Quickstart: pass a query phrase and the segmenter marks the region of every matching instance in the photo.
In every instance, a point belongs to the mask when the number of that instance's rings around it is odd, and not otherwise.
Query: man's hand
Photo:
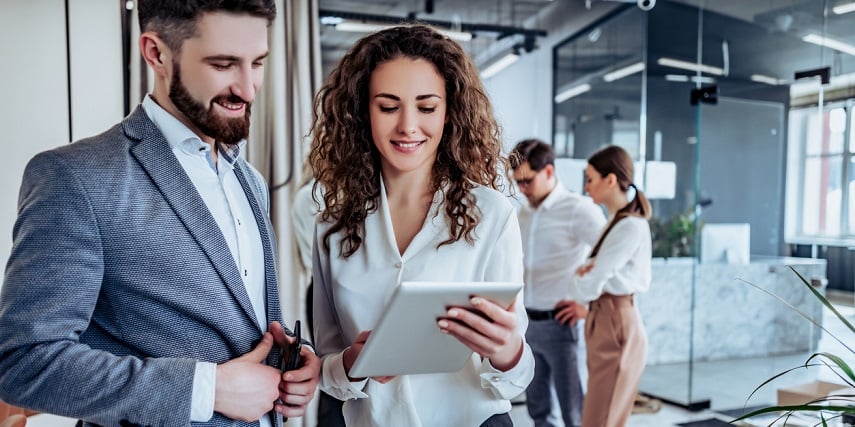
[[[478,354],[489,359],[492,366],[501,371],[506,371],[514,367],[519,361],[523,352],[523,340],[521,335],[517,330],[517,315],[513,304],[506,309],[483,297],[475,296],[470,301],[474,310],[458,307],[452,307],[447,312],[448,317],[439,319],[438,324],[441,331],[451,335]]]
[[[593,260],[592,260],[585,264],[584,264],[577,268],[576,273],[576,275],[582,277],[593,269],[595,264]]]
[[[259,419],[272,409],[279,394],[280,370],[264,364],[274,342],[273,336],[269,332],[264,334],[260,343],[251,351],[239,357],[217,366],[216,371],[216,378],[214,410],[231,419],[249,422],[255,421]]]
[[[587,307],[585,305],[569,300],[561,300],[555,307],[558,312],[555,317],[563,326],[569,324],[574,327],[578,320],[586,318],[588,311]]]
[[[309,346],[303,345],[300,352],[302,362],[298,369],[293,370],[282,373],[278,387],[278,401],[275,405],[275,411],[281,415],[290,418],[304,415],[308,404],[314,396],[319,380],[319,374],[321,367],[321,361]],[[295,342],[296,338],[285,334],[281,325],[277,322],[272,322],[269,326],[269,330],[278,346],[283,348]]]

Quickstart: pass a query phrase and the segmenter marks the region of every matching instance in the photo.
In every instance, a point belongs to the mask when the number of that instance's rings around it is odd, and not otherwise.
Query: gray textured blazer
[[[189,425],[193,377],[196,360],[221,363],[248,352],[258,343],[267,326],[258,324],[238,269],[220,229],[165,139],[140,107],[103,134],[36,155],[25,170],[13,235],[14,242],[0,298],[0,400],[28,408],[85,420],[87,424],[172,426]],[[241,159],[234,170],[250,202],[263,239],[268,321],[281,321],[274,248],[274,236],[269,219],[266,186],[259,174]],[[222,426],[254,425],[228,420],[216,413],[210,422],[198,425]],[[274,348],[266,363],[276,366],[280,351]],[[279,417],[270,414],[275,427],[282,424]]]

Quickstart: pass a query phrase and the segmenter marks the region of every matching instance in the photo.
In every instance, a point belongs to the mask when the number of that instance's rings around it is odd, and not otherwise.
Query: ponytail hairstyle
[[[615,145],[610,145],[596,152],[588,158],[588,164],[604,178],[613,173],[617,180],[620,190],[626,194],[632,187],[635,191],[635,196],[623,208],[619,209],[592,250],[590,257],[595,257],[599,250],[606,236],[618,221],[629,216],[634,216],[646,219],[650,218],[652,211],[650,204],[643,192],[634,185],[633,180],[634,169],[632,157],[622,148]]]

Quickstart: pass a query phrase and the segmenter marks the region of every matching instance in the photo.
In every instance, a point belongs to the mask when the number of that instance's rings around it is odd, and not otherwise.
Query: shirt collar
[[[551,208],[556,202],[559,198],[559,195],[564,193],[567,191],[559,180],[556,177],[556,184],[553,189],[541,203],[538,207],[547,210]]]
[[[197,135],[170,113],[156,103],[149,93],[144,99],[142,103],[143,108],[149,118],[160,130],[173,150],[177,149],[191,155],[205,155],[211,150],[210,145],[201,140]],[[234,145],[217,144],[219,148],[219,153],[226,162],[232,166],[239,157],[242,149],[246,143],[245,139]]]

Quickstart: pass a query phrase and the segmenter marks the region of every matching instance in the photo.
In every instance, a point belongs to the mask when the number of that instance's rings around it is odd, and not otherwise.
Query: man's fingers
[[[274,321],[269,324],[268,331],[272,334],[274,341],[278,346],[283,347],[294,342],[295,338],[287,335],[279,322]]]
[[[360,332],[356,338],[355,337],[354,343],[362,343],[366,342],[371,332],[371,330],[365,330],[361,332]]]
[[[289,418],[293,418],[300,417],[304,415],[306,411],[306,404],[300,405],[296,405],[276,404],[274,409],[277,413],[281,415]]]
[[[304,345],[301,350],[301,354],[302,364],[296,369],[283,373],[283,380],[289,382],[301,382],[315,379],[320,369],[320,360],[311,349]]]
[[[566,325],[568,321],[571,321],[574,316],[574,311],[572,307],[567,308],[563,309],[557,313],[555,317],[561,324]]]
[[[262,337],[262,339],[253,350],[235,359],[238,360],[260,363],[265,361],[273,346],[273,338],[270,332],[266,332]]]

